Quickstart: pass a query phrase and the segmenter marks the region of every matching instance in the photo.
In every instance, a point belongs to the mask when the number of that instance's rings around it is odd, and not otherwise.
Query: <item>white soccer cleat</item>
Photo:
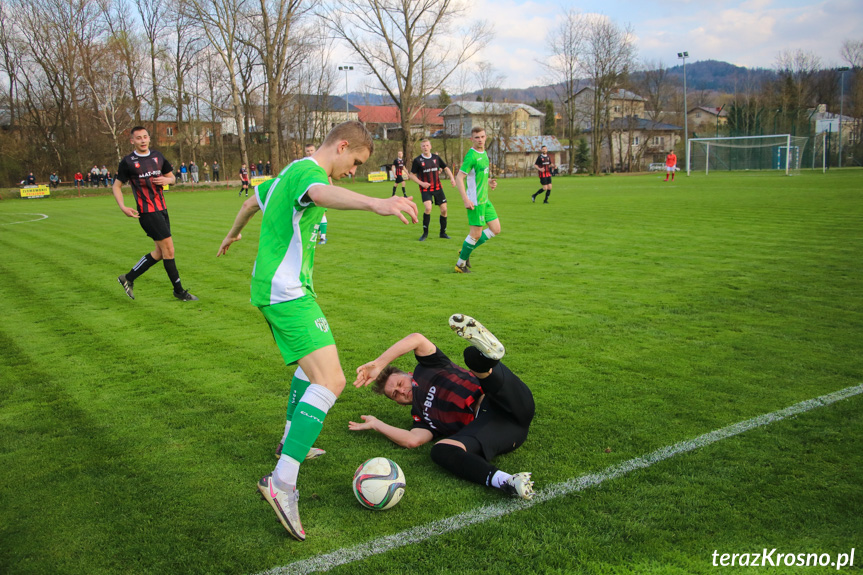
[[[280,522],[287,531],[295,538],[300,541],[304,541],[306,537],[300,521],[298,510],[298,503],[299,495],[296,488],[288,490],[281,490],[273,484],[272,475],[267,475],[258,482],[257,487],[262,496],[272,507],[276,513]]]
[[[505,354],[505,349],[501,342],[479,322],[473,318],[469,316],[461,314],[453,314],[449,320],[449,324],[452,330],[461,337],[469,341],[469,343],[478,349],[485,357],[495,360],[500,360]]]
[[[508,494],[527,500],[531,500],[534,496],[533,483],[530,472],[521,472],[513,475],[501,486],[501,489]]]

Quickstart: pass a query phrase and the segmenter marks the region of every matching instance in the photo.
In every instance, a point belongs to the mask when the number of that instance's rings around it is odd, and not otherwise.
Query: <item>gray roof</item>
[[[496,138],[495,142],[500,144],[504,152],[511,152],[515,153],[522,152],[527,153],[534,152],[539,153],[543,145],[547,147],[549,152],[562,152],[564,148],[557,138],[553,136],[515,136],[507,138]]]
[[[462,110],[468,114],[477,115],[507,115],[512,113],[518,109],[524,109],[531,116],[544,116],[544,113],[526,104],[520,103],[490,102],[484,102],[460,100],[453,102],[441,111],[439,115],[444,116],[460,114]]]
[[[649,131],[680,131],[684,128],[675,125],[653,121],[645,118],[630,117],[614,118],[610,124],[611,129],[615,131],[626,131],[630,130]],[[584,132],[590,132],[591,128],[586,128]]]
[[[306,94],[297,94],[296,99],[302,103],[305,108],[314,111],[341,111],[345,110],[346,102],[342,97],[328,95]],[[359,113],[359,109],[352,105],[348,105],[349,112]]]
[[[610,97],[612,99],[639,101],[645,101],[643,97],[626,89],[620,88],[611,92]],[[594,86],[588,86],[581,89],[576,92],[576,96],[581,93],[588,90],[596,92]]]

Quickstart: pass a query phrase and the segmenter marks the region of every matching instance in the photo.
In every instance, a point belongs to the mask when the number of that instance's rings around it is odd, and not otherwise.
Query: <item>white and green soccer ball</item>
[[[353,484],[353,491],[358,500],[364,507],[375,510],[385,510],[393,507],[401,500],[405,490],[405,476],[400,466],[390,459],[382,457],[378,457],[367,460],[359,466],[354,475]]]

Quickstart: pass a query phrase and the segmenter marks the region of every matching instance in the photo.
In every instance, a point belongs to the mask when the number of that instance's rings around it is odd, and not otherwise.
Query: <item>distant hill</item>
[[[716,60],[704,60],[686,64],[687,88],[693,91],[713,91],[733,94],[742,89],[756,89],[764,83],[776,79],[776,71],[757,67],[752,69]],[[497,90],[494,94],[494,101],[505,101],[530,103],[546,99],[557,100],[556,92],[561,89],[561,85],[550,85],[546,86],[533,86],[526,88],[510,88]],[[356,105],[390,105],[391,101],[388,96],[352,92],[348,95],[350,103]],[[683,65],[668,68],[670,78],[677,84],[683,86]],[[452,99],[461,99],[476,100],[479,90],[462,95],[452,95]],[[635,81],[640,73],[636,72],[631,75]],[[588,85],[588,80],[582,80],[582,85]]]

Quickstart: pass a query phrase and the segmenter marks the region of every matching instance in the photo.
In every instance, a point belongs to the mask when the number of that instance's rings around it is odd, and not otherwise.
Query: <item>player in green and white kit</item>
[[[464,242],[455,267],[456,273],[469,273],[469,259],[472,252],[484,243],[501,232],[500,220],[488,196],[489,190],[494,190],[497,184],[496,180],[490,177],[490,165],[487,152],[485,151],[486,133],[483,127],[476,126],[471,131],[472,148],[467,153],[456,178],[456,185],[467,209],[470,231]]]
[[[233,242],[241,239],[241,231],[256,212],[263,211],[258,252],[252,277],[251,300],[263,313],[286,364],[298,363],[300,367],[292,383],[283,449],[274,471],[258,481],[258,490],[274,509],[280,521],[293,537],[301,541],[306,538],[298,513],[297,479],[301,461],[305,459],[321,430],[326,414],[344,388],[346,381],[328,323],[317,303],[313,285],[314,253],[320,231],[321,218],[327,208],[371,211],[380,215],[395,215],[405,223],[409,223],[403,212],[416,224],[418,211],[411,198],[392,197],[384,199],[367,197],[328,183],[328,177],[338,180],[355,173],[356,167],[367,161],[375,147],[371,135],[359,122],[347,122],[333,128],[315,155],[292,163],[274,178],[256,187],[254,196],[244,203],[217,255],[225,254]]]

